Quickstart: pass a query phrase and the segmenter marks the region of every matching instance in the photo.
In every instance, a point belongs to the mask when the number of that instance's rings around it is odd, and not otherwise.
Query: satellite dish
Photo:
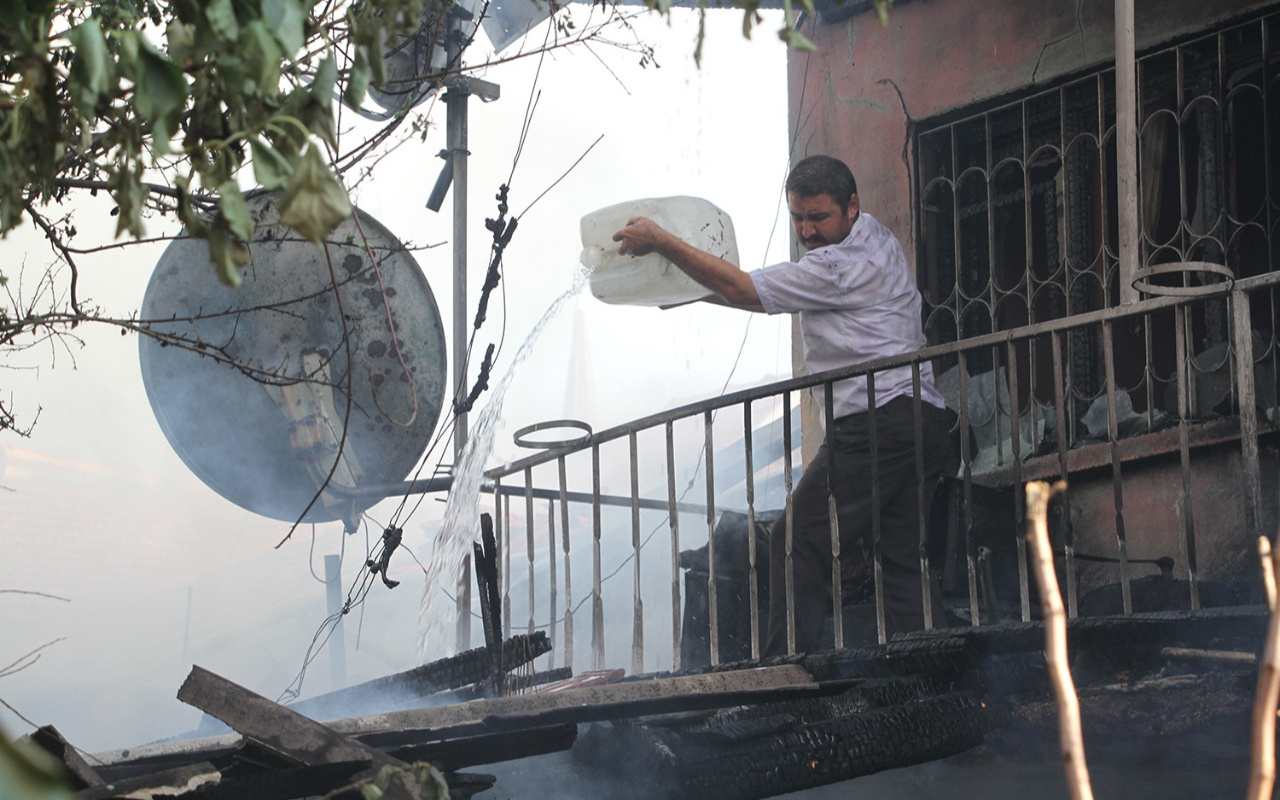
[[[445,6],[429,3],[424,8],[421,24],[413,37],[403,37],[386,47],[384,58],[386,81],[382,87],[369,85],[366,96],[382,110],[363,108],[359,110],[362,116],[375,120],[385,120],[417,106],[433,94],[444,82],[450,67],[450,36],[458,54],[474,36],[479,23],[476,17],[479,0],[460,0]]]
[[[280,224],[274,206],[264,202],[258,207],[259,226],[241,287],[232,290],[217,281],[205,241],[183,238],[173,241],[159,260],[145,293],[141,315],[162,338],[141,337],[140,360],[143,382],[156,419],[173,449],[202,481],[231,502],[258,514],[286,521],[297,520],[329,476],[330,487],[302,518],[306,521],[353,520],[378,498],[350,499],[341,489],[401,481],[421,458],[442,410],[447,366],[443,326],[431,288],[412,256],[389,231],[362,211],[340,224],[323,251]],[[340,286],[340,316],[329,263]],[[204,354],[182,345],[201,342]]]

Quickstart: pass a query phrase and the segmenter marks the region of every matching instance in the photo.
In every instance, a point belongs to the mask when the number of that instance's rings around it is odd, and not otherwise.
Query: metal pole
[[[460,404],[468,395],[467,377],[468,331],[467,278],[467,210],[468,104],[470,91],[464,81],[449,88],[444,97],[447,113],[447,148],[452,167],[453,217],[453,352],[455,399]],[[458,581],[457,608],[456,651],[461,652],[470,649],[471,564],[469,555],[464,560]],[[454,439],[454,464],[459,465],[468,439],[468,416],[459,404],[455,420]],[[456,39],[450,38],[450,64],[456,63],[461,52],[454,52],[458,45]]]
[[[344,638],[341,566],[341,557],[337,555],[326,555],[324,560],[327,609],[329,617],[336,617],[328,644],[330,654],[332,687],[336,690],[347,687],[345,664],[345,642]]]
[[[1117,181],[1120,295],[1121,304],[1130,304],[1139,300],[1139,292],[1131,285],[1139,267],[1138,158],[1136,80],[1136,67],[1133,0],[1115,0],[1116,110]]]

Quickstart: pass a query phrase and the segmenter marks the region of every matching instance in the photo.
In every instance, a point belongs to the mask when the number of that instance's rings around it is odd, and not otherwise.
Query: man
[[[660,253],[714,293],[705,300],[765,313],[799,313],[808,371],[815,373],[916,351],[926,344],[921,325],[921,298],[895,235],[868,214],[861,213],[854,176],[844,162],[828,156],[811,156],[797,163],[786,180],[787,200],[796,237],[808,252],[797,262],[783,262],[750,273],[685,243],[647,218],[633,218],[613,236],[623,254]],[[890,633],[924,628],[913,378],[910,366],[875,373],[874,418],[877,462],[873,462],[867,378],[858,376],[833,385],[834,427],[793,491],[793,573],[796,651],[811,652],[831,646],[821,635],[823,618],[829,609],[832,565],[827,476],[833,471],[842,558],[871,559],[874,538],[872,473],[878,476],[880,540],[884,581],[886,625]],[[931,365],[923,363],[920,373],[926,511],[945,465],[950,417],[933,383]],[[783,515],[770,533],[770,609],[766,656],[787,653],[786,519]],[[934,620],[943,618],[936,577],[928,576]],[[821,407],[825,408],[824,389],[817,387]]]

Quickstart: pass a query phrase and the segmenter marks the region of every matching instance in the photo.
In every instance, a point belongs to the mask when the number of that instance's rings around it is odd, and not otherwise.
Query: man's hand
[[[642,256],[655,252],[666,254],[664,250],[675,237],[649,218],[643,217],[632,217],[627,221],[627,225],[612,235],[612,240],[620,243],[618,252],[625,255]]]

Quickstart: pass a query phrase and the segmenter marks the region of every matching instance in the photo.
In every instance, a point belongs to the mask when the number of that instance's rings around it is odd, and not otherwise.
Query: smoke
[[[478,415],[460,459],[453,472],[454,481],[450,491],[443,522],[434,540],[430,562],[427,567],[419,626],[419,652],[423,663],[448,654],[452,646],[444,632],[450,618],[441,604],[446,596],[442,589],[453,589],[464,559],[477,536],[479,521],[479,496],[485,465],[491,453],[507,390],[520,365],[527,357],[547,325],[567,302],[585,286],[585,276],[578,272],[571,286],[552,302],[518,349],[502,379],[491,389],[488,401]]]

